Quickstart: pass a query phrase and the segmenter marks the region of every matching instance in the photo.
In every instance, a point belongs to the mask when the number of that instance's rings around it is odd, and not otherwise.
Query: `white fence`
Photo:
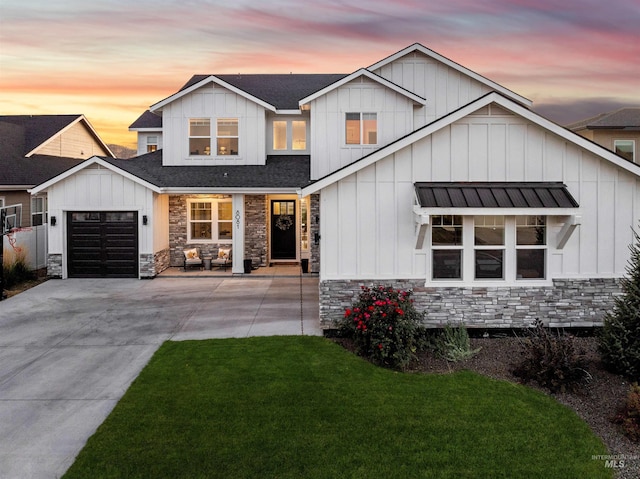
[[[24,254],[26,262],[30,269],[38,269],[46,267],[47,259],[47,225],[40,225],[42,226],[33,227],[13,233],[9,236],[4,236],[3,241],[3,260],[5,264],[13,262],[17,254]]]

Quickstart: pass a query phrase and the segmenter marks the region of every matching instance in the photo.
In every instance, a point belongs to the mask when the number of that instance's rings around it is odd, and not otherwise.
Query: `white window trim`
[[[42,221],[41,225],[48,224],[48,202],[46,196],[36,196],[31,198],[30,207],[30,218],[31,226],[37,226],[34,223],[34,215],[42,215]],[[39,200],[43,201],[42,202],[42,210],[35,208]]]
[[[613,142],[613,149],[614,153],[616,152],[616,148],[618,143],[631,143],[632,147],[632,160],[634,163],[638,163],[638,159],[636,155],[636,141],[633,139],[614,139]]]
[[[205,153],[195,154],[191,154],[190,141],[193,138],[209,138],[209,147],[210,153],[212,147],[213,139],[211,130],[212,126],[212,122],[211,118],[199,117],[192,117],[187,119],[187,158],[195,158],[206,157],[211,156]],[[209,121],[209,136],[191,135],[191,121]]]
[[[463,215],[462,250],[462,279],[433,279],[432,232],[433,225],[430,220],[427,235],[428,252],[426,256],[427,266],[425,286],[450,287],[512,287],[545,286],[552,285],[550,270],[551,249],[549,231],[549,215],[545,215],[547,219],[546,245],[516,245],[516,216],[505,216],[505,231],[504,246],[487,247],[486,249],[499,249],[504,248],[503,279],[499,280],[493,279],[475,279],[475,255],[476,247],[474,243],[474,216],[481,214],[474,210],[472,215],[467,214]],[[531,249],[545,249],[545,279],[517,279],[516,251],[520,248]],[[436,246],[435,249],[458,249],[458,247],[448,247]]]
[[[0,196],[0,208],[5,206],[5,198],[4,196]]]
[[[229,245],[233,243],[233,239],[218,239],[218,210],[217,205],[220,203],[227,202],[232,204],[232,198],[189,198],[187,201],[187,239],[186,244],[220,244]],[[211,219],[211,226],[212,238],[210,239],[194,238],[191,237],[191,205],[194,203],[211,203],[212,218]]]
[[[350,148],[373,148],[379,145],[380,119],[380,113],[373,111],[345,111],[343,115],[342,131],[343,139],[343,147]],[[347,143],[347,130],[347,114],[359,114],[360,131],[359,136],[359,143]],[[363,115],[372,114],[376,115],[376,143],[363,143],[364,136],[364,124]]]

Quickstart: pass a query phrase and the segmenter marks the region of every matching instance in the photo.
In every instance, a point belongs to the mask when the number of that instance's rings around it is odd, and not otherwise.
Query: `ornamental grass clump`
[[[421,348],[421,338],[425,337],[421,323],[423,315],[417,311],[411,298],[412,292],[405,290],[397,290],[391,287],[379,286],[370,288],[362,285],[358,298],[350,308],[346,309],[343,319],[340,324],[340,331],[343,336],[353,339],[357,352],[376,364],[395,369],[404,369],[414,356],[417,350]]]
[[[472,357],[479,352],[481,348],[476,349],[472,349],[469,335],[465,326],[461,324],[457,327],[453,327],[448,323],[441,332],[436,341],[436,351],[439,356],[450,362],[456,362],[468,359]]]

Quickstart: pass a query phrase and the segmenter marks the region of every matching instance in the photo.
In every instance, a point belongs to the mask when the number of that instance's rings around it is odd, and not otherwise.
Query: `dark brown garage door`
[[[68,276],[79,278],[99,277],[112,278],[138,278],[138,235],[137,212],[120,212],[67,212],[68,263]]]

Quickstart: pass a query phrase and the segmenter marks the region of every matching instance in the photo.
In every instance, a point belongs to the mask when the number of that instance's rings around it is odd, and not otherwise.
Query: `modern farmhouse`
[[[196,75],[175,93],[153,105],[130,128],[138,133],[138,157],[128,161],[96,156],[31,189],[32,194],[48,195],[49,215],[58,221],[49,225],[48,274],[57,277],[153,277],[166,268],[185,264],[185,250],[195,249],[198,255],[224,256],[230,260],[232,273],[243,274],[246,259],[256,266],[309,259],[311,273],[319,274],[321,323],[326,328],[341,315],[361,286],[381,283],[414,290],[414,299],[431,325],[459,319],[470,326],[511,327],[528,325],[538,317],[563,326],[598,325],[611,304],[628,259],[633,227],[640,227],[640,166],[536,114],[529,100],[417,43],[349,75]]]

